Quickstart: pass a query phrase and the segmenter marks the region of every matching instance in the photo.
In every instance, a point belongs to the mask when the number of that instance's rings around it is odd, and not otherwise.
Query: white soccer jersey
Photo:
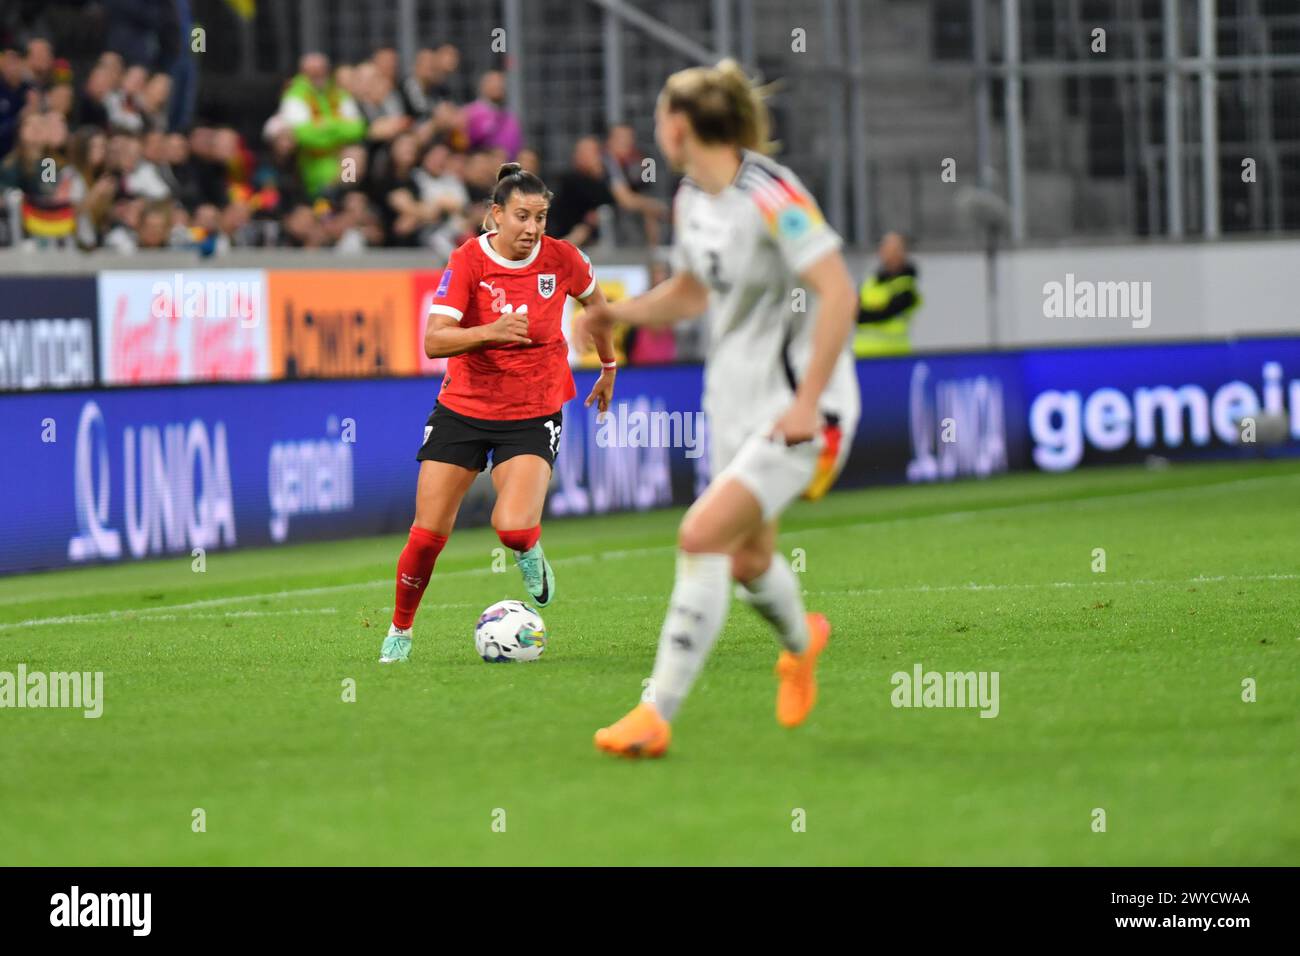
[[[710,195],[686,178],[674,199],[673,270],[690,272],[710,288],[707,319],[709,345],[705,369],[704,410],[709,417],[711,453],[714,475],[729,462],[747,436],[770,425],[790,404],[809,359],[816,306],[809,291],[802,289],[799,276],[821,258],[841,248],[841,238],[826,223],[816,203],[791,171],[759,153],[745,151],[735,180],[718,194]],[[850,440],[859,414],[859,395],[854,363],[848,342],[819,404],[824,415],[840,420]]]

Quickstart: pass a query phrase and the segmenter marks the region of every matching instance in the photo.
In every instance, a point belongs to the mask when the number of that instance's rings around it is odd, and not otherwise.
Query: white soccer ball
[[[517,600],[505,600],[492,605],[485,610],[478,620],[474,635],[476,652],[487,662],[496,663],[537,660],[545,649],[547,641],[546,627],[538,611],[529,605]]]

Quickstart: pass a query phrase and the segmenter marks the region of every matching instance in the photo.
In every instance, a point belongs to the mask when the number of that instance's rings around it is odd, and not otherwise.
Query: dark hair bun
[[[518,162],[503,163],[499,168],[497,176],[497,183],[511,175],[521,172],[523,168]]]

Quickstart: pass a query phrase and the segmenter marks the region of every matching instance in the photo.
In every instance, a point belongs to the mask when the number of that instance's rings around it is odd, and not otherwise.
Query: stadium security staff
[[[916,282],[917,269],[907,256],[906,243],[900,234],[892,232],[884,235],[878,250],[880,269],[862,283],[859,296],[858,324],[854,340],[854,352],[857,357],[906,354],[910,351],[909,332],[910,320],[922,301]]]

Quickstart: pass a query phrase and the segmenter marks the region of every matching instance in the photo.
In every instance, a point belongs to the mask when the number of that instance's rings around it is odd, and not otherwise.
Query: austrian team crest
[[[550,298],[554,293],[556,286],[556,274],[538,274],[538,292],[544,298]]]

